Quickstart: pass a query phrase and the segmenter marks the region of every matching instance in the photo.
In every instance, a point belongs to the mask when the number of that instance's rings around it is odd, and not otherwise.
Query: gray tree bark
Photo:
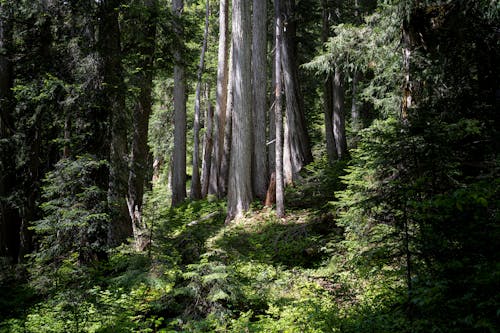
[[[283,75],[286,99],[286,113],[284,159],[284,170],[287,183],[292,183],[302,168],[304,166],[312,161],[312,153],[310,147],[300,89],[298,74],[298,67],[296,61],[296,22],[294,21],[295,9],[295,0],[285,0],[280,3],[283,16],[288,19],[282,23],[287,26],[284,30],[282,40],[282,57]]]
[[[219,198],[227,194],[227,189],[228,183],[230,162],[231,148],[232,127],[233,111],[233,78],[234,78],[232,65],[233,61],[233,48],[231,45],[230,49],[229,66],[230,69],[228,77],[228,87],[226,105],[226,117],[225,115],[226,122],[224,130],[224,139],[223,156],[221,162],[220,172],[219,179]]]
[[[214,140],[210,176],[209,193],[218,195],[220,198],[225,190],[224,184],[221,184],[222,179],[221,174],[222,162],[224,153],[226,120],[226,113],[228,94],[229,62],[229,9],[228,0],[220,0],[219,11],[219,30],[218,53],[217,80],[216,103],[214,123]]]
[[[323,98],[324,118],[325,130],[326,148],[329,164],[332,165],[338,158],[333,128],[333,79],[329,73],[323,87]],[[331,14],[330,6],[328,4],[328,0],[322,0],[323,14],[323,23],[322,42],[325,44],[330,36]]]
[[[267,71],[266,51],[267,45],[267,0],[253,0],[252,41],[252,58],[253,80],[253,141],[254,145],[253,150],[252,171],[253,187],[256,198],[265,199],[269,175],[268,172],[266,142],[266,121],[267,105],[266,101]]]
[[[335,71],[333,83],[333,120],[336,148],[339,159],[345,159],[348,155],[347,141],[346,137],[345,122],[345,92],[343,84],[343,79],[340,70],[335,67]]]
[[[275,168],[276,190],[276,213],[279,218],[284,217],[284,185],[283,162],[283,130],[282,107],[282,98],[281,93],[282,89],[281,52],[282,28],[280,5],[280,0],[275,0],[275,14],[276,18],[275,29],[275,43],[276,47],[275,60],[275,103],[274,107],[275,131],[276,138],[275,147]]]
[[[195,101],[194,124],[193,128],[194,132],[193,145],[192,168],[192,176],[190,196],[192,200],[198,200],[202,198],[201,189],[201,185],[199,169],[199,137],[201,113],[200,108],[202,76],[204,68],[205,54],[207,47],[208,39],[209,21],[210,9],[209,0],[206,0],[206,9],[204,33],[203,43],[201,51],[200,59],[197,76],[197,83],[195,95]]]
[[[214,114],[214,110],[209,98],[210,88],[207,83],[205,90],[206,98],[205,96],[206,104],[204,121],[205,125],[205,130],[203,142],[203,156],[202,165],[201,188],[201,193],[202,199],[206,197],[208,193],[209,184],[211,176],[211,165],[212,161],[211,157],[213,149],[213,132]]]
[[[185,71],[181,53],[183,38],[183,29],[178,20],[174,21],[174,32],[176,36],[176,43],[177,47],[174,51],[174,144],[172,166],[172,180],[171,184],[172,198],[172,206],[176,206],[182,203],[186,197],[186,105]],[[180,18],[184,7],[184,0],[173,0],[172,5],[172,10],[176,18]]]
[[[353,134],[357,134],[362,127],[362,121],[360,113],[360,106],[357,94],[358,92],[358,87],[361,75],[361,73],[356,69],[353,74],[352,87],[352,93],[351,116],[351,123]]]
[[[228,213],[226,221],[228,222],[243,215],[248,209],[252,200],[252,181],[251,174],[252,152],[252,93],[250,88],[252,83],[251,66],[251,5],[249,1],[245,0],[233,0],[233,7],[232,23],[233,41],[233,68],[234,72],[233,91],[234,107],[232,125],[231,155],[230,160],[228,195]]]
[[[130,163],[130,170],[128,182],[128,191],[127,202],[132,225],[135,246],[137,250],[144,250],[149,244],[149,238],[146,234],[147,228],[142,215],[144,189],[148,176],[148,171],[150,167],[147,141],[148,137],[149,118],[151,113],[152,103],[153,69],[156,35],[156,18],[157,4],[156,0],[144,0],[145,12],[141,17],[142,24],[139,27],[143,32],[145,39],[141,41],[139,50],[141,57],[138,66],[143,69],[135,75],[140,91],[133,112],[133,130]]]

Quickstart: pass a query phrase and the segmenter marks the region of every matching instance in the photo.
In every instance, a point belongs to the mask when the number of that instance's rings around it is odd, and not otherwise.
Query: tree
[[[132,25],[135,29],[142,31],[142,34],[133,36],[130,38],[137,38],[137,45],[139,57],[136,68],[141,68],[135,75],[135,83],[139,89],[139,93],[136,99],[133,111],[133,129],[130,162],[130,170],[128,182],[128,194],[127,201],[130,217],[132,221],[132,226],[136,249],[143,250],[147,245],[148,241],[144,234],[147,230],[142,216],[144,188],[147,181],[148,170],[150,167],[148,158],[149,154],[147,142],[149,123],[149,118],[151,114],[153,78],[154,70],[153,68],[156,38],[157,0],[146,0],[144,4],[137,9],[137,15]]]
[[[338,157],[333,128],[333,81],[331,73],[326,73],[326,79],[323,88],[323,97],[324,119],[325,128],[326,148],[329,163],[331,166]],[[323,17],[322,36],[322,42],[325,44],[330,36],[331,16],[332,15],[328,0],[322,0]]]
[[[194,126],[193,151],[192,174],[191,191],[190,195],[192,199],[201,199],[201,186],[199,168],[199,137],[201,113],[200,108],[201,94],[202,76],[204,68],[205,54],[207,48],[209,27],[209,19],[210,11],[209,0],[206,0],[206,7],[205,24],[203,42],[197,76],[197,82],[195,96]]]
[[[222,170],[225,142],[225,128],[231,125],[226,125],[226,113],[229,95],[228,95],[229,63],[229,39],[230,41],[228,18],[229,20],[229,9],[228,0],[220,0],[219,13],[219,33],[218,50],[217,73],[216,102],[214,122],[214,140],[211,167],[209,193],[221,195],[225,189],[225,178],[222,174]]]
[[[231,45],[229,55],[229,66],[230,70],[228,76],[228,88],[226,104],[226,111],[225,120],[226,124],[224,130],[224,143],[223,152],[220,169],[219,181],[220,195],[228,194],[227,193],[231,151],[231,145],[233,113],[233,82],[234,78],[233,59],[233,48]]]
[[[243,0],[234,0],[233,5],[232,25],[233,39],[233,66],[234,74],[233,89],[234,107],[232,123],[232,133],[230,163],[228,193],[228,215],[226,221],[230,221],[236,217],[240,217],[248,209],[252,199],[252,179],[251,175],[252,155],[252,112],[251,107],[252,103],[251,80],[251,11],[250,2]]]
[[[206,102],[204,122],[205,126],[205,130],[203,142],[203,156],[202,165],[201,188],[201,197],[203,198],[207,197],[209,185],[211,173],[211,166],[212,160],[211,155],[213,151],[213,136],[214,110],[213,106],[210,101],[209,92],[210,94],[210,88],[208,84],[206,84],[205,89],[205,100]]]
[[[286,114],[284,146],[284,170],[286,183],[292,183],[302,168],[313,160],[309,142],[309,137],[307,131],[302,99],[299,82],[298,71],[298,66],[296,60],[296,33],[295,10],[295,0],[284,0],[280,2],[281,10],[285,19],[283,23],[286,28],[283,33],[282,42],[282,56],[283,76],[286,99]]]
[[[345,92],[343,79],[340,68],[336,67],[334,71],[333,88],[333,129],[334,131],[337,154],[340,159],[344,159],[348,157],[347,142],[346,132],[345,125]]]
[[[275,118],[275,162],[276,198],[276,212],[278,217],[284,217],[284,185],[283,162],[283,130],[282,107],[282,98],[281,94],[282,88],[282,72],[281,68],[282,64],[281,53],[282,27],[280,5],[280,0],[275,0],[275,58],[275,103],[274,108]]]
[[[132,227],[126,201],[128,178],[129,174],[127,162],[127,132],[128,132],[125,109],[125,88],[123,78],[121,43],[121,35],[118,18],[118,9],[121,4],[121,0],[107,0],[100,3],[99,49],[102,60],[103,94],[104,98],[102,107],[105,112],[109,112],[110,134],[109,179],[108,200],[111,222],[108,239],[110,244],[119,244],[132,235]]]
[[[174,21],[174,32],[176,37],[174,55],[174,147],[171,166],[172,174],[171,188],[172,192],[172,206],[178,205],[184,201],[186,196],[186,98],[185,71],[182,57],[183,39],[183,29],[180,20],[184,5],[183,0],[173,0],[172,5],[172,10],[176,19]]]
[[[253,189],[257,198],[264,199],[266,195],[268,180],[268,172],[266,146],[266,121],[267,105],[266,101],[267,71],[266,55],[267,41],[267,0],[253,0],[252,38],[252,57],[253,79],[252,85],[253,89],[253,148],[252,171]]]

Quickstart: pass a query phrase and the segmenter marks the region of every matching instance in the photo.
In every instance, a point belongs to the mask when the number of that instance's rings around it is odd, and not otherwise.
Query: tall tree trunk
[[[276,89],[276,68],[275,64],[276,56],[276,28],[273,29],[273,39],[271,45],[273,56],[273,61],[271,73],[271,85],[270,98],[269,98],[272,102],[271,106],[268,111],[268,125],[269,123],[268,131],[268,135],[269,141],[267,142],[268,150],[268,160],[269,170],[275,170],[275,154],[276,150],[274,144],[275,146],[275,111],[276,95],[275,97]],[[276,22],[273,23],[276,24]]]
[[[145,40],[141,41],[139,51],[141,60],[138,67],[143,69],[136,76],[140,91],[133,113],[133,127],[134,125],[131,153],[130,170],[128,182],[128,196],[127,200],[130,217],[132,221],[133,234],[136,250],[144,250],[149,244],[149,238],[146,234],[147,229],[142,215],[143,199],[145,184],[148,178],[148,171],[150,167],[149,155],[147,142],[148,134],[149,117],[151,113],[152,101],[153,71],[153,66],[156,36],[156,25],[157,5],[156,0],[146,0],[144,3],[146,14],[141,16],[143,26],[138,26],[143,32]]]
[[[267,71],[266,46],[267,48],[267,0],[253,0],[252,43],[253,92],[253,144],[254,142],[252,170],[253,188],[257,198],[264,199],[267,191],[268,177],[268,173],[266,145],[266,121],[267,105],[266,101]]]
[[[333,86],[333,120],[335,140],[338,157],[341,159],[347,158],[348,154],[347,143],[345,125],[345,93],[343,83],[343,79],[340,70],[336,66],[334,75]]]
[[[108,203],[111,221],[108,231],[108,242],[112,245],[120,244],[133,234],[125,198],[127,194],[128,168],[126,161],[127,149],[127,132],[125,111],[125,89],[123,79],[123,72],[121,60],[121,37],[118,19],[118,9],[121,3],[119,0],[111,0],[100,3],[99,50],[102,61],[101,68],[103,83],[103,108],[108,114],[110,126],[109,140],[110,144],[109,159]]]
[[[172,181],[171,185],[172,195],[172,206],[177,206],[185,200],[186,196],[186,98],[185,75],[185,71],[181,53],[183,40],[183,29],[179,20],[174,20],[174,32],[176,36],[176,43],[177,47],[174,51],[174,145],[172,167]],[[180,18],[184,5],[183,0],[173,0],[172,5],[172,10],[176,18]]]
[[[221,162],[220,172],[219,177],[219,198],[227,194],[227,187],[229,175],[229,171],[231,150],[232,125],[233,115],[233,83],[234,73],[232,64],[233,62],[233,48],[231,45],[230,49],[229,66],[230,69],[228,77],[228,88],[226,104],[226,110],[224,134],[224,142],[223,156]]]
[[[103,62],[102,66],[105,100],[105,109],[108,109],[110,120],[110,142],[108,203],[110,212],[111,222],[107,239],[112,246],[126,241],[127,237],[132,236],[132,227],[126,201],[128,179],[127,152],[127,126],[125,108],[125,91],[121,58],[121,37],[118,19],[118,9],[121,4],[121,0],[109,0],[101,3],[100,35],[100,49]]]
[[[209,19],[210,11],[209,0],[206,0],[206,10],[205,21],[204,36],[199,65],[197,76],[197,83],[195,95],[194,129],[193,147],[192,166],[192,178],[190,195],[191,199],[196,200],[201,199],[201,186],[199,168],[199,137],[201,113],[200,108],[202,76],[204,68],[204,59],[208,41]]]
[[[217,87],[216,98],[214,140],[210,176],[209,194],[216,194],[220,197],[225,187],[221,188],[223,184],[221,184],[222,177],[220,175],[223,162],[224,149],[225,143],[226,111],[228,95],[229,61],[228,55],[229,51],[229,9],[228,0],[220,0],[219,19],[219,36],[218,55],[217,78]]]
[[[408,109],[412,108],[413,100],[413,96],[412,91],[413,86],[410,73],[412,42],[410,27],[410,23],[407,19],[403,20],[402,38],[403,46],[402,50],[403,62],[403,71],[404,77],[403,98],[401,108],[401,118],[405,123],[408,118]]]
[[[338,159],[333,128],[333,80],[330,74],[326,74],[328,75],[323,87],[323,98],[324,118],[325,130],[326,148],[329,164],[331,165]],[[322,0],[323,14],[323,23],[322,42],[325,44],[330,36],[331,14],[330,6],[328,4],[328,0]]]
[[[210,101],[210,87],[206,83],[205,92],[206,95],[205,100],[206,100],[205,117],[204,124],[205,122],[205,131],[203,143],[203,157],[202,166],[201,189],[201,195],[203,199],[207,196],[211,174],[211,167],[212,159],[211,157],[213,149],[213,134],[214,112],[213,107]]]
[[[234,218],[240,217],[248,209],[252,199],[252,181],[251,174],[252,152],[252,93],[250,88],[252,83],[251,66],[251,6],[248,0],[233,0],[233,7],[232,25],[233,39],[233,59],[234,79],[233,83],[234,105],[232,128],[231,153],[230,162],[228,196],[228,215],[226,221],[230,221]]]
[[[284,185],[283,162],[283,132],[282,105],[282,98],[281,94],[282,88],[281,57],[282,24],[281,19],[280,4],[280,0],[275,0],[275,14],[276,18],[275,35],[275,43],[276,47],[275,60],[275,103],[274,108],[275,118],[275,133],[276,137],[275,148],[275,168],[276,190],[276,212],[278,217],[284,217]]]
[[[284,0],[280,3],[283,15],[287,19],[283,24],[286,28],[283,33],[282,42],[282,57],[283,75],[286,98],[285,151],[285,158],[284,162],[285,174],[293,175],[291,179],[285,179],[288,183],[293,181],[304,166],[312,161],[312,153],[310,147],[301,95],[300,90],[298,74],[298,67],[296,61],[296,22],[294,21],[295,9],[295,0]],[[289,148],[289,154],[286,153]]]
[[[351,117],[351,125],[353,133],[356,135],[362,127],[362,121],[360,113],[360,106],[357,94],[358,90],[359,81],[360,81],[361,74],[359,70],[354,70],[352,84],[352,94]]]

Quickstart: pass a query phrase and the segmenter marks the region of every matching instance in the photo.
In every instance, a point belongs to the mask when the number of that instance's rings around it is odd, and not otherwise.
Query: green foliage
[[[48,173],[46,177],[43,189],[43,197],[44,201],[41,205],[44,215],[44,219],[34,222],[32,228],[38,237],[39,241],[39,250],[32,255],[34,266],[38,276],[37,286],[43,289],[50,287],[54,281],[51,278],[63,284],[70,283],[72,279],[80,275],[83,268],[78,265],[84,263],[89,263],[103,257],[106,251],[106,241],[108,224],[107,203],[106,199],[107,193],[101,185],[106,182],[103,178],[106,173],[107,165],[106,161],[98,161],[90,156],[82,156],[75,160],[63,159],[56,166],[55,171]]]

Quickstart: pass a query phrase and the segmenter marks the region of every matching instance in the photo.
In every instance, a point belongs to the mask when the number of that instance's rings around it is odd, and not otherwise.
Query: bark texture
[[[298,73],[298,66],[296,60],[296,22],[294,21],[295,9],[295,0],[281,0],[280,4],[282,16],[287,19],[282,23],[287,29],[283,29],[282,44],[282,56],[283,76],[286,99],[285,151],[284,166],[287,183],[292,183],[302,168],[304,166],[312,161],[312,156],[306,124],[300,89]]]
[[[174,142],[174,146],[172,164],[172,180],[171,184],[172,198],[172,206],[177,206],[185,200],[186,196],[186,98],[185,75],[185,71],[181,53],[183,36],[183,29],[178,20],[174,21],[174,32],[176,36],[176,45],[178,46],[174,52]],[[183,10],[184,4],[183,0],[173,0],[172,5],[172,9],[175,17],[180,18]]]
[[[333,79],[329,73],[323,87],[323,97],[324,119],[325,129],[326,149],[329,162],[331,166],[338,158],[333,128]],[[323,14],[322,41],[325,44],[330,36],[331,16],[331,10],[327,0],[322,0]]]
[[[209,183],[211,176],[211,165],[212,161],[211,156],[213,149],[213,134],[214,112],[214,108],[210,102],[209,93],[211,88],[207,85],[205,89],[206,93],[206,110],[204,119],[205,126],[205,130],[203,142],[203,156],[202,165],[201,188],[201,194],[202,198],[206,197],[208,193]]]
[[[345,95],[343,79],[340,70],[335,67],[335,71],[333,83],[333,98],[334,102],[333,109],[333,117],[335,140],[337,152],[339,159],[343,159],[348,156],[348,152],[346,135],[345,124]]]
[[[251,4],[246,0],[233,0],[233,7],[232,23],[233,39],[233,65],[234,75],[233,88],[234,110],[233,112],[231,150],[228,191],[228,212],[227,221],[240,217],[247,211],[252,200],[252,182],[251,173],[252,151],[252,114],[251,110],[252,100],[251,83],[252,79],[251,68]]]
[[[122,4],[119,0],[101,2],[100,37],[100,50],[103,63],[102,68],[104,88],[104,107],[109,111],[110,125],[110,141],[108,203],[110,212],[111,222],[108,234],[108,242],[112,245],[116,245],[126,241],[127,237],[132,236],[132,228],[126,202],[128,177],[127,152],[127,132],[125,112],[125,89],[123,79],[123,72],[121,60],[121,42],[117,8]]]
[[[216,102],[214,124],[214,138],[210,177],[209,194],[216,194],[220,197],[225,190],[225,184],[222,184],[221,170],[225,144],[226,113],[228,94],[229,62],[229,9],[228,0],[220,0],[219,11],[219,31],[218,54]]]
[[[194,134],[193,141],[192,172],[192,176],[190,196],[192,200],[198,200],[202,198],[201,189],[201,185],[199,167],[199,138],[201,115],[200,107],[201,95],[202,76],[204,68],[205,54],[207,48],[208,38],[210,7],[208,0],[206,2],[206,11],[205,20],[204,35],[199,64],[197,76],[197,82],[195,96],[195,101],[194,124],[193,128]]]
[[[275,157],[276,203],[276,213],[278,217],[284,217],[284,174],[283,161],[284,157],[283,146],[283,130],[282,107],[282,98],[281,94],[282,88],[282,50],[281,46],[282,40],[282,27],[280,7],[280,0],[275,0],[275,9],[276,21],[275,30],[276,28],[275,39],[276,50],[275,57],[275,103],[274,107],[275,131],[276,138],[275,147]]]
[[[266,101],[267,71],[266,53],[267,41],[267,0],[253,0],[252,41],[252,58],[253,80],[253,139],[254,147],[253,152],[252,171],[253,187],[256,198],[265,199],[268,181],[267,151],[266,148],[266,121],[267,105]]]
[[[147,237],[147,227],[142,215],[144,189],[148,178],[150,165],[147,141],[148,136],[149,118],[151,113],[152,101],[153,71],[153,60],[155,50],[156,24],[156,0],[147,0],[144,2],[146,13],[142,18],[144,23],[140,27],[143,31],[145,39],[140,45],[141,60],[139,66],[142,70],[136,74],[137,83],[140,90],[133,112],[133,130],[130,163],[130,170],[128,184],[128,192],[127,203],[132,224],[135,246],[137,250],[144,250],[149,244],[149,237]]]
[[[226,106],[226,124],[224,130],[224,139],[223,156],[221,162],[219,178],[219,193],[218,191],[219,198],[227,194],[227,188],[228,184],[229,172],[231,149],[232,126],[233,112],[233,70],[232,66],[233,60],[232,56],[233,52],[233,48],[231,45],[230,50],[230,55],[229,59],[230,63],[230,69],[228,81],[228,88]]]

